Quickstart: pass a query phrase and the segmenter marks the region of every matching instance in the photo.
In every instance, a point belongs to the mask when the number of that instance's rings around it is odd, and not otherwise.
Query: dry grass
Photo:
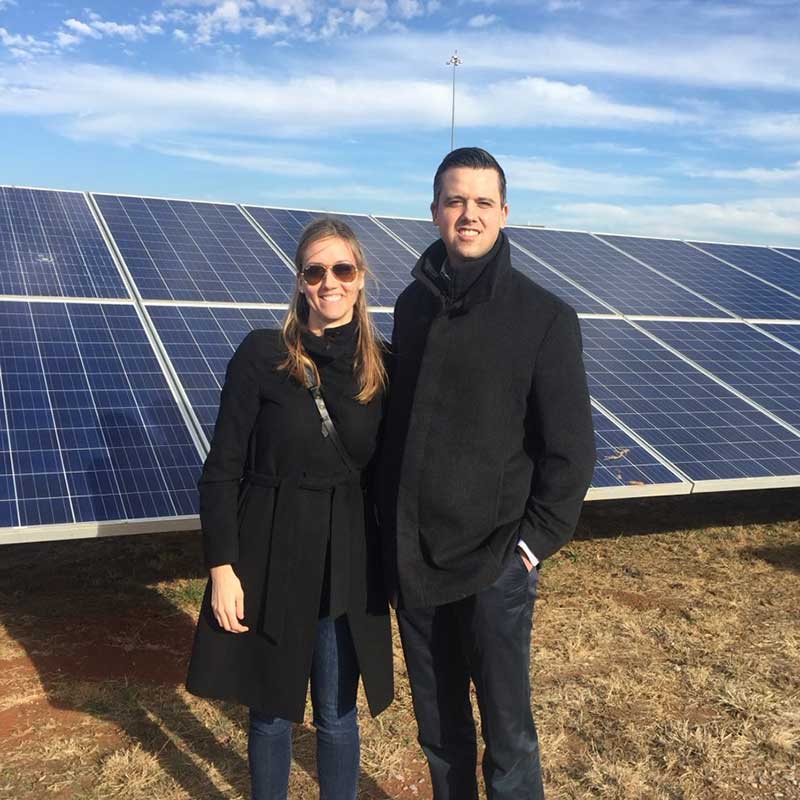
[[[544,566],[536,612],[532,658],[533,700],[542,745],[548,797],[558,800],[738,800],[746,798],[800,798],[800,559],[800,491],[787,491],[593,505],[586,510],[578,539]],[[128,800],[230,800],[247,797],[245,714],[239,707],[193,699],[180,686],[202,587],[198,536],[164,536],[4,547],[0,569],[0,798],[19,800],[124,798]],[[399,646],[396,650],[397,699],[376,721],[363,714],[363,798],[430,798],[426,769],[418,750],[408,687]],[[290,796],[299,800],[316,797],[313,730],[303,725],[295,731],[295,759]]]

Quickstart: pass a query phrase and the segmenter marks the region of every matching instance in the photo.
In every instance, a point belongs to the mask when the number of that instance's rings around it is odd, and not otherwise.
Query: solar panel
[[[800,296],[800,264],[775,251],[765,247],[691,242],[701,249],[780,287]]]
[[[289,259],[293,262],[302,231],[310,222],[321,216],[328,216],[320,212],[272,208],[256,206],[244,206],[245,209],[255,220]]]
[[[411,280],[410,273],[416,261],[415,256],[388,234],[370,218],[363,215],[305,211],[245,206],[245,208],[288,257],[293,259],[302,229],[313,219],[325,216],[339,219],[347,223],[354,231],[360,242],[374,279],[368,285],[368,298],[371,305],[392,307],[398,295]]]
[[[800,249],[788,248],[772,248],[787,256],[800,262]]]
[[[728,266],[683,242],[672,240],[619,236],[602,234],[601,238],[666,274],[707,298],[711,298],[726,309],[744,318],[800,319],[800,301],[758,280]]]
[[[434,241],[440,238],[439,230],[431,220],[387,217],[376,217],[379,221],[421,255]]]
[[[756,327],[766,331],[799,350],[800,350],[800,324],[782,325],[773,325],[763,324]]]
[[[389,312],[372,312],[371,317],[381,339],[387,344],[391,342],[392,333],[394,322],[393,314]]]
[[[681,483],[679,478],[646,449],[636,442],[631,436],[616,425],[606,416],[593,408],[592,413],[596,441],[597,457],[591,487],[595,489],[615,487],[631,489],[631,494],[635,496],[637,487],[677,484]]]
[[[800,438],[622,320],[585,319],[581,320],[584,345],[584,356],[592,396],[668,461],[679,468],[693,481],[736,481],[755,478],[782,478],[800,475]]]
[[[96,298],[129,298],[121,276],[83,194],[71,192],[0,187],[0,294],[9,295]]]
[[[643,327],[758,404],[790,424],[800,427],[800,355],[745,324],[689,323],[662,321],[640,323]]]
[[[715,306],[615,250],[589,233],[509,227],[509,233],[513,239],[555,268],[577,282],[624,314],[676,316],[725,316],[724,312]]]
[[[148,311],[192,407],[209,441],[213,434],[226,367],[236,348],[253,328],[280,328],[284,312],[264,309],[214,308],[175,306],[148,306]]]
[[[512,248],[511,257],[513,266],[541,286],[562,298],[580,313],[608,313],[610,309],[517,248]],[[421,254],[433,240],[439,238],[438,228],[430,221],[398,218],[380,217],[380,221]],[[507,233],[511,234],[511,228],[506,228]]]
[[[134,308],[129,305],[0,302],[0,368],[14,495],[5,479],[2,501],[16,506],[18,525],[31,525],[154,518],[196,513],[196,480],[200,465],[199,455]]]
[[[181,301],[286,303],[290,297],[295,281],[292,272],[240,211],[234,205],[97,194],[93,196],[143,299],[164,299]]]

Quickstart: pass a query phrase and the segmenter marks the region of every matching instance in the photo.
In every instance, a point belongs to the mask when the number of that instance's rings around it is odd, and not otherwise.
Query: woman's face
[[[347,242],[337,237],[328,237],[311,242],[306,248],[302,258],[303,271],[310,266],[320,266],[325,268],[324,276],[319,283],[309,284],[302,275],[298,275],[299,291],[305,295],[309,306],[308,328],[319,336],[326,327],[334,327],[346,324],[352,320],[354,307],[360,291],[364,288],[364,273],[359,269],[354,280],[348,282],[337,277],[332,268],[335,264],[356,266],[356,260],[351,248]]]

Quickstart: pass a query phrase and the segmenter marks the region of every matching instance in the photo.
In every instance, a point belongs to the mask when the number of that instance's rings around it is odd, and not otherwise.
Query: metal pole
[[[452,65],[453,69],[452,76],[452,93],[451,116],[451,152],[454,148],[454,133],[455,111],[455,85],[456,67],[462,64],[462,60],[457,56],[457,50],[455,50],[453,55],[445,65]]]

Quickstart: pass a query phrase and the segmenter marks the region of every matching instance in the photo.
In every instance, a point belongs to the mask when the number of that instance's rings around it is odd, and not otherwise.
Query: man
[[[412,272],[415,281],[397,298],[393,339],[393,371],[381,472],[381,501],[389,577],[398,600],[398,617],[421,743],[429,763],[435,800],[476,800],[476,732],[469,699],[470,678],[476,686],[485,745],[483,771],[489,800],[539,800],[543,795],[536,730],[530,708],[530,637],[538,564],[571,539],[593,470],[595,451],[578,320],[572,308],[512,268],[510,247],[503,231],[508,212],[505,174],[495,159],[481,148],[462,148],[449,153],[436,172],[431,211],[442,238],[427,249]]]

